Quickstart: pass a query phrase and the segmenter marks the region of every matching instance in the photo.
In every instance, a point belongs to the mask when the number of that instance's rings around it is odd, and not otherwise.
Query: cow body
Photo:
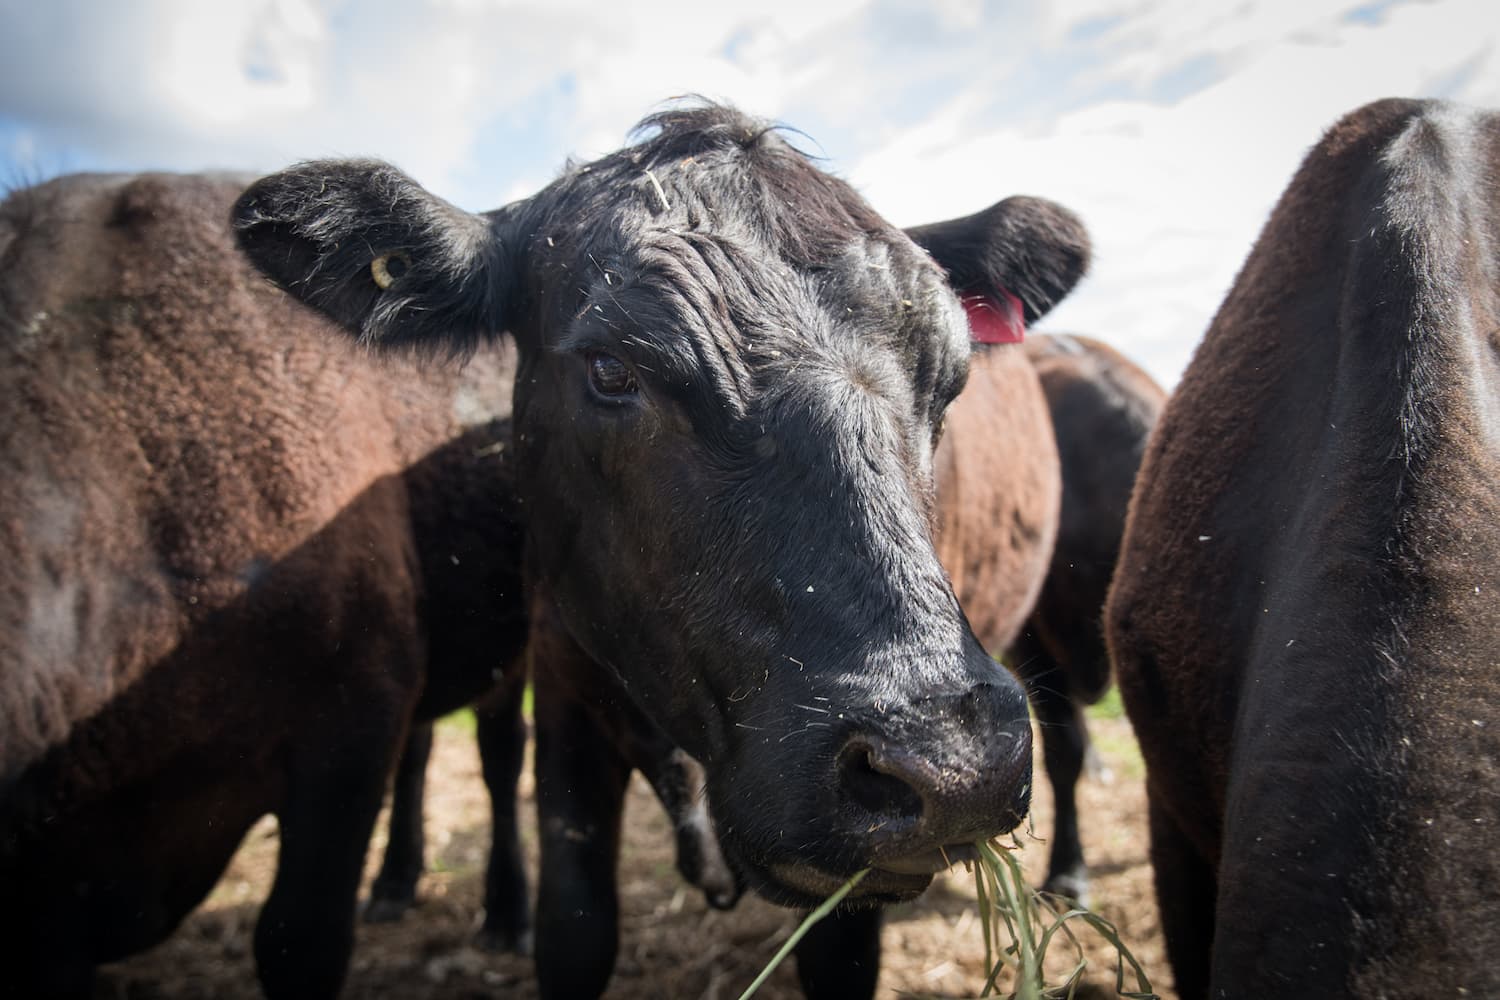
[[[1072,335],[1034,335],[1026,340],[1026,352],[1041,381],[1059,454],[1062,490],[1057,538],[1041,589],[1021,632],[1005,648],[1005,660],[1025,682],[1043,742],[1044,760],[1054,795],[1054,820],[1045,890],[1087,905],[1088,879],[1079,830],[1075,791],[1090,745],[1083,709],[1107,692],[1111,676],[1103,629],[1103,607],[1118,555],[1131,492],[1149,434],[1166,396],[1148,374],[1110,346],[1090,338]],[[960,586],[959,597],[967,611],[990,598],[984,593],[969,594]]]
[[[1500,176],[1500,125],[1494,117],[1436,104],[1387,101],[1351,113],[1311,152],[1280,202],[1163,414],[1143,466],[1107,615],[1109,642],[1147,764],[1153,856],[1170,958],[1183,997],[1494,995],[1500,988],[1493,956],[1500,939],[1500,844],[1495,823],[1500,797],[1500,450],[1495,183]]]
[[[1036,373],[1020,345],[994,345],[975,348],[968,385],[950,408],[936,459],[937,546],[965,614],[984,646],[998,654],[1016,639],[1040,592],[1057,538],[1061,485],[1059,462],[1046,400]]]
[[[93,967],[161,940],[212,886],[247,828],[267,811],[278,815],[283,843],[276,882],[256,932],[257,965],[268,994],[325,996],[337,991],[352,938],[353,893],[388,769],[411,716],[472,700],[525,636],[513,494],[495,454],[506,446],[513,354],[489,350],[461,372],[373,358],[329,334],[326,324],[265,285],[234,252],[226,220],[242,181],[146,176],[67,178],[12,195],[0,209],[0,352],[8,415],[0,444],[8,472],[0,484],[7,567],[0,607],[0,946],[10,985],[26,996],[86,996]]]

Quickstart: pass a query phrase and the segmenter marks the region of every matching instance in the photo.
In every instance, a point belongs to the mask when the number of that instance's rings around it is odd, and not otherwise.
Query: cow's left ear
[[[457,351],[506,329],[513,319],[519,285],[514,252],[515,206],[486,216],[468,213],[435,196],[394,167],[376,160],[309,162],[263,178],[251,185],[235,203],[231,220],[238,244],[257,268],[292,295],[329,316],[364,341],[386,346],[415,344]]]
[[[1072,212],[1053,202],[1032,197],[1011,197],[971,216],[907,229],[907,234],[928,252],[948,274],[951,285],[960,296],[996,296],[1007,291],[1021,300],[1027,324],[1035,321],[1060,302],[1084,274],[1090,260],[1090,241],[1084,225]]]

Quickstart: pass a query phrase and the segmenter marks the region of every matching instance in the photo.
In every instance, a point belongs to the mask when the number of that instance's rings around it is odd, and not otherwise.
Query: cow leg
[[[1076,787],[1083,770],[1089,747],[1089,739],[1083,709],[1073,701],[1065,687],[1042,684],[1032,688],[1031,699],[1041,730],[1046,771],[1053,791],[1054,819],[1048,875],[1043,887],[1045,891],[1088,906],[1089,880],[1081,842],[1076,796]],[[1060,672],[1053,671],[1050,676],[1056,678]]]
[[[524,758],[526,731],[522,714],[526,677],[524,666],[507,671],[499,686],[484,701],[475,706],[478,744],[484,779],[491,799],[492,841],[485,882],[484,921],[475,942],[485,950],[531,955],[534,943],[530,916],[527,878],[518,825],[517,787]]]
[[[265,995],[272,1000],[336,997],[344,978],[354,940],[355,905],[365,854],[383,796],[390,759],[385,747],[395,743],[394,733],[388,741],[369,741],[357,747],[334,748],[340,759],[330,761],[323,756],[293,768],[287,802],[279,814],[280,848],[274,884],[256,925],[254,943],[257,971]]]
[[[1214,873],[1175,822],[1149,793],[1150,853],[1154,871],[1156,891],[1167,952],[1179,996],[1184,1000],[1201,1000],[1208,996],[1211,953],[1215,925],[1216,885]]]
[[[701,890],[710,906],[722,910],[733,909],[744,890],[744,884],[724,858],[708,808],[704,791],[705,779],[701,765],[675,746],[666,756],[654,759],[658,767],[647,776],[673,823],[676,834],[677,868],[684,879]]]
[[[400,920],[415,901],[417,883],[424,868],[425,844],[423,826],[423,806],[426,772],[432,745],[432,722],[412,724],[395,777],[389,821],[389,838],[381,869],[371,888],[371,895],[364,912],[366,922],[391,922]]]
[[[811,928],[795,948],[798,977],[807,1000],[867,1000],[874,996],[879,973],[881,950],[881,911],[879,907],[838,908]]]
[[[12,919],[0,918],[0,978],[0,996],[31,997],[40,1000],[87,1000],[95,993],[96,965],[81,929],[87,925],[87,917],[70,893],[37,894],[26,893],[19,906],[15,900],[6,900],[5,906],[13,908]]]
[[[630,773],[611,740],[593,722],[587,708],[551,684],[539,658],[535,679],[537,805],[541,854],[536,922],[536,965],[541,997],[573,1000],[600,997],[612,973],[618,946],[618,898],[615,880],[624,797]]]
[[[1088,876],[1080,838],[1075,790],[1089,751],[1088,732],[1081,707],[1076,704],[1066,667],[1050,654],[1032,624],[1020,635],[1011,649],[1009,658],[1024,684],[1041,733],[1045,767],[1053,790],[1054,818],[1048,874],[1042,890],[1087,905],[1088,901]]]
[[[723,856],[706,802],[706,776],[701,764],[673,744],[668,736],[623,696],[610,708],[617,722],[619,753],[646,778],[672,823],[676,836],[677,869],[684,879],[701,890],[710,906],[724,911],[735,906],[745,887]]]

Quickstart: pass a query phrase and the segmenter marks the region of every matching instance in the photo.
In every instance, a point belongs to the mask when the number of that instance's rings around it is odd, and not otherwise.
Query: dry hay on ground
[[[437,731],[428,784],[429,871],[419,886],[423,902],[398,925],[360,926],[344,1000],[480,1000],[537,996],[530,960],[478,951],[468,944],[478,913],[488,835],[488,809],[472,736],[462,725],[444,724]],[[622,949],[608,996],[621,1000],[734,1000],[794,928],[798,915],[749,897],[730,913],[713,912],[675,873],[669,828],[647,787],[637,777],[630,791],[621,869]],[[96,995],[99,1000],[259,1000],[251,956],[252,925],[274,869],[276,842],[275,821],[267,819],[253,829],[211,896],[166,943],[147,953],[103,969]],[[1094,910],[1115,924],[1165,1000],[1172,1000],[1147,858],[1146,816],[1141,762],[1126,722],[1118,717],[1090,720],[1102,761],[1113,775],[1109,781],[1085,778],[1079,789],[1085,847],[1094,870]],[[920,900],[888,910],[879,997],[907,993],[948,998],[978,995],[984,959],[972,877],[960,868],[941,878]],[[1034,883],[1045,873],[1046,845],[1036,838],[1051,829],[1051,803],[1038,743],[1034,835],[1022,835],[1024,867]],[[1090,964],[1082,997],[1114,997],[1114,954],[1083,929]],[[792,1000],[801,996],[789,962],[757,994],[767,1000]],[[533,790],[528,775],[522,782],[526,846],[535,865]],[[384,840],[379,838],[367,862],[367,878],[373,875]],[[1054,974],[1065,974],[1072,963],[1059,947]]]

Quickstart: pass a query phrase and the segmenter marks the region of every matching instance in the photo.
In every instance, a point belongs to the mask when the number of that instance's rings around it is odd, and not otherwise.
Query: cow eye
[[[604,397],[617,398],[636,394],[637,388],[634,375],[628,366],[619,359],[607,353],[594,351],[588,353],[586,360],[588,365],[590,385],[595,392]]]

